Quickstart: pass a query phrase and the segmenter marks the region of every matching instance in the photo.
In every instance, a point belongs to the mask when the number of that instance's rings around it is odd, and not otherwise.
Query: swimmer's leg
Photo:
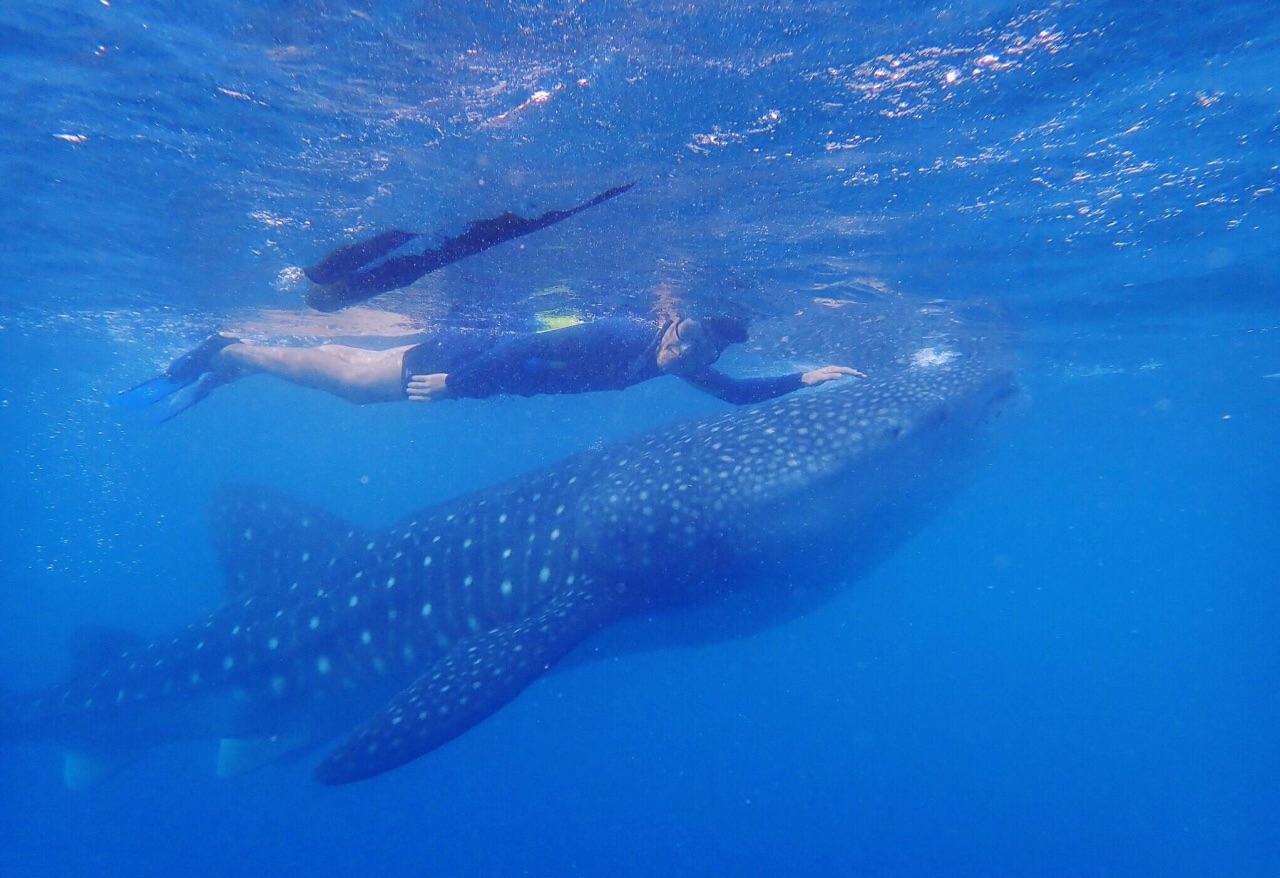
[[[378,351],[339,345],[324,345],[312,348],[261,346],[241,343],[227,347],[220,353],[220,360],[236,379],[251,374],[269,374],[300,386],[321,390],[356,404],[404,400],[402,366],[404,353],[411,345]]]

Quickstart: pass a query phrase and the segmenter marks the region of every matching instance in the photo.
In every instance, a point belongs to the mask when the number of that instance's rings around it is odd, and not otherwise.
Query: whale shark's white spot
[[[372,640],[372,635],[370,631],[366,630],[362,632],[360,638],[362,643],[365,645],[369,645]]]
[[[317,630],[320,624],[320,620],[318,616],[314,616],[310,619],[309,626],[311,630]]]
[[[279,645],[279,640],[275,637],[271,637],[267,643],[268,649],[273,650],[277,649]]]
[[[422,567],[429,567],[433,562],[432,555],[426,555],[423,560]]]
[[[317,669],[319,673],[323,675],[329,673],[331,669],[331,661],[325,656],[320,656],[317,660]]]
[[[230,670],[234,665],[234,657],[227,655],[222,662],[222,666],[224,670]]]
[[[511,579],[507,579],[502,582],[500,587],[501,593],[505,596],[509,596],[513,590],[513,585]]]
[[[356,595],[352,595],[348,602],[348,606],[353,608],[357,606],[359,602],[359,597]]]
[[[432,604],[428,602],[429,603],[424,603],[421,609],[421,614],[423,617],[427,617],[431,615],[432,611]]]
[[[396,577],[392,576],[387,579],[386,583],[386,587],[389,589],[394,587],[396,583]]]

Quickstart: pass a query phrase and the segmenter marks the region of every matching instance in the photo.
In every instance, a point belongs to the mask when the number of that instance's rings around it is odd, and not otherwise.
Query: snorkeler
[[[246,343],[230,335],[216,334],[172,363],[164,374],[124,393],[126,404],[146,404],[170,398],[165,420],[196,404],[218,386],[255,374],[273,375],[298,385],[321,390],[357,404],[406,400],[424,402],[455,398],[576,393],[622,389],[670,373],[706,393],[735,405],[762,401],[845,376],[867,377],[851,367],[833,365],[775,377],[738,379],[712,368],[725,348],[748,340],[747,322],[734,316],[681,317],[674,315],[658,320],[629,317],[613,317],[539,333],[505,334],[494,331],[441,331],[418,344],[377,351],[329,343],[315,347],[264,346]]]

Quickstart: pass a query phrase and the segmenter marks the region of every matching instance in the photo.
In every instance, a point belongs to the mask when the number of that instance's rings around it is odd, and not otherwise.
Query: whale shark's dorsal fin
[[[289,588],[294,582],[350,576],[365,560],[345,547],[364,547],[366,541],[363,531],[340,517],[288,497],[250,486],[234,486],[218,490],[213,503],[214,541],[226,577],[228,598],[234,600],[262,592]]]
[[[459,640],[449,652],[377,714],[354,731],[326,757],[316,770],[317,779],[328,784],[343,784],[372,777],[406,763],[452,740],[503,707],[570,651],[623,612],[622,587],[602,587],[586,579],[577,588],[559,593],[538,606],[529,617]]]

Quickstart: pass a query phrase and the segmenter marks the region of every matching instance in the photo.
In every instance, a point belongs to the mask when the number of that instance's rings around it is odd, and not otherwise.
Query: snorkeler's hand
[[[815,385],[847,376],[852,376],[865,379],[867,374],[849,367],[830,365],[803,373],[801,377],[802,383],[806,385]]]
[[[406,391],[409,401],[415,401],[428,402],[446,398],[448,394],[446,385],[448,373],[434,373],[432,374],[410,376]]]

